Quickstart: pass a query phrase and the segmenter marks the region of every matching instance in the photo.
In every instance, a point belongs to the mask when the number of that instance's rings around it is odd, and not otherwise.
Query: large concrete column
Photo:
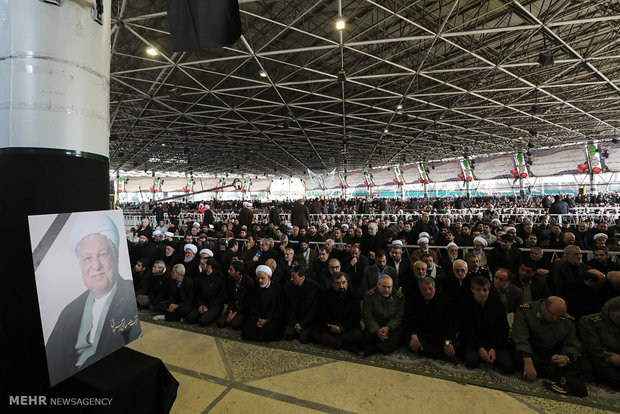
[[[110,0],[104,0],[103,26],[92,19],[93,2],[86,0],[66,0],[59,6],[35,0],[1,0],[0,5],[0,193],[3,199],[0,203],[0,217],[3,221],[4,239],[9,242],[2,247],[1,276],[3,310],[0,328],[4,347],[2,371],[5,392],[13,395],[44,394],[49,386],[28,231],[27,215],[108,209],[109,64],[110,60]]]

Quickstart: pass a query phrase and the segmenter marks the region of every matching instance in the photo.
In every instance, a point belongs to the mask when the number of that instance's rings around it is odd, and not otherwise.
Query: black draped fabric
[[[175,51],[188,51],[209,48],[217,48],[230,45],[237,41],[242,33],[238,2],[234,0],[169,0],[167,17]]]
[[[50,393],[51,398],[67,397],[78,398],[111,398],[111,405],[88,406],[88,412],[95,413],[134,413],[163,414],[169,412],[176,398],[179,384],[169,371],[161,360],[128,348],[124,347],[81,371],[52,389]],[[59,412],[66,412],[68,407],[60,407]]]

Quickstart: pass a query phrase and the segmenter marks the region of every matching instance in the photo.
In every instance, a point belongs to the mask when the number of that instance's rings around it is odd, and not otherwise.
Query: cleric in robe
[[[108,215],[102,213],[83,213],[74,222],[70,234],[70,246],[77,260],[74,264],[79,265],[86,290],[62,310],[46,345],[46,350],[50,383],[54,385],[106,356],[141,336],[137,307],[133,287],[133,282],[122,278],[119,273],[119,233],[116,225]]]

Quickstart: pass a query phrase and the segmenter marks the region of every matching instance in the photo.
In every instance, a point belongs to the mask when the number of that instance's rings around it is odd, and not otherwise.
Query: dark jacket
[[[301,326],[303,330],[314,325],[317,315],[319,294],[321,290],[321,286],[311,279],[307,278],[301,286],[297,286],[291,283],[287,284],[284,289],[286,301],[286,323],[292,327],[298,322]]]
[[[308,208],[305,204],[295,203],[291,211],[291,222],[293,226],[308,228],[310,221],[310,213]]]
[[[412,299],[408,301],[407,310],[405,319],[407,324],[407,339],[414,334],[418,335],[420,340],[443,345],[444,340],[454,340],[456,336],[456,317],[453,305],[448,297],[442,293],[437,293],[427,304],[421,294],[417,293]]]
[[[509,329],[504,306],[499,300],[489,297],[485,304],[481,306],[472,297],[462,303],[459,309],[459,328],[461,344],[465,347],[471,348],[477,351],[479,348],[501,350],[508,347],[508,337]]]
[[[348,290],[345,295],[341,297],[334,289],[331,288],[322,292],[319,297],[319,310],[317,324],[317,329],[327,329],[327,324],[340,326],[345,332],[353,329],[361,329],[360,322],[361,318],[360,297],[353,292]]]
[[[240,315],[248,313],[254,296],[255,284],[254,280],[247,275],[243,275],[239,283],[238,287],[232,278],[227,278],[227,309]]]
[[[184,275],[180,288],[178,285],[178,281],[171,279],[171,283],[169,283],[168,300],[171,304],[179,304],[179,312],[183,317],[193,310],[195,299],[194,283],[192,279]]]
[[[221,275],[214,272],[209,275],[202,273],[194,280],[195,296],[195,307],[204,306],[210,309],[213,308],[218,308],[222,309],[227,297],[227,292],[224,279],[222,275]]]

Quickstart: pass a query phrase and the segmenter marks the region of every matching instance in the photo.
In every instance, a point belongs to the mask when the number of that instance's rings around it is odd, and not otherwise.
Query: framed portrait
[[[51,387],[141,336],[141,332],[123,219],[122,210],[81,212],[28,216],[29,228],[39,307]]]

